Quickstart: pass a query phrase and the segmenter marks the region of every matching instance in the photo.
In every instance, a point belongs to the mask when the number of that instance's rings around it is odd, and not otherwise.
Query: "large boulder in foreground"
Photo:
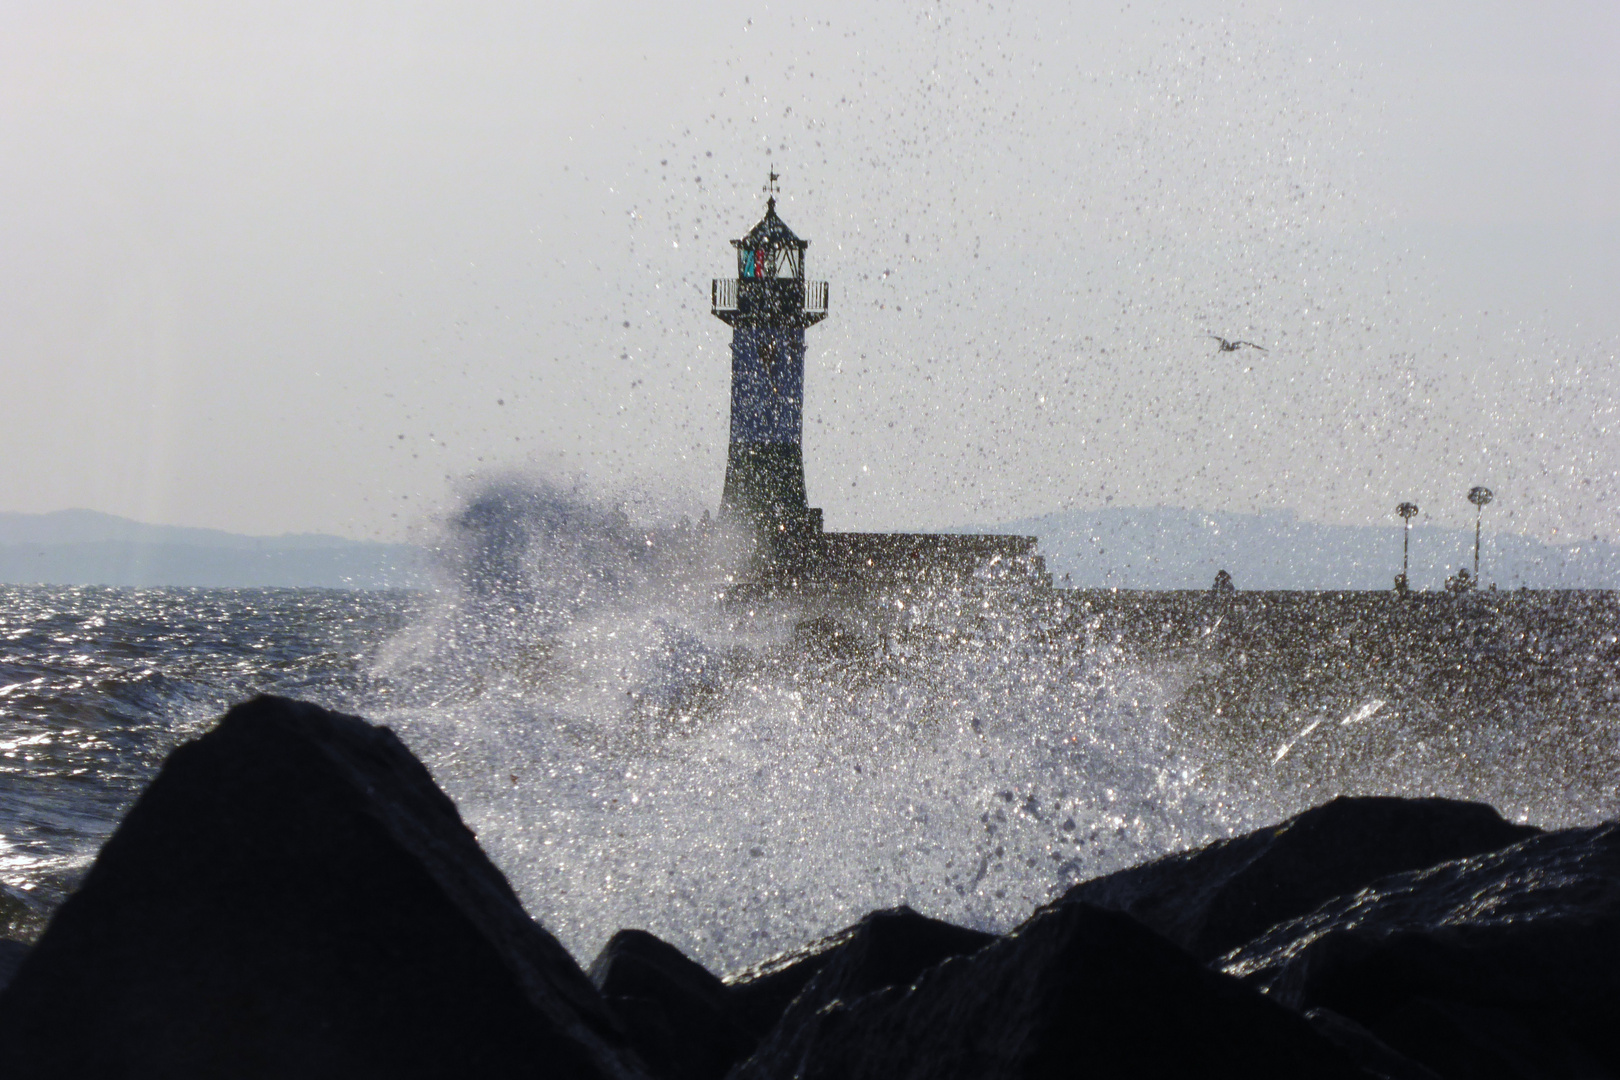
[[[828,1000],[803,1015],[796,1005],[750,1059],[733,1070],[731,1080],[1040,1080],[1083,1076],[1100,1080],[1148,1077],[1364,1079],[1364,1075],[1299,1015],[1282,1008],[1243,984],[1208,968],[1123,914],[1076,903],[1048,909],[1011,934],[968,954],[945,960],[911,980],[858,996]],[[816,977],[834,973],[835,956]]]
[[[1487,804],[1437,798],[1341,797],[1292,817],[1283,823],[1075,885],[1064,899],[1126,912],[1202,960],[1209,961],[1253,939],[1277,923],[1306,914],[1333,897],[1350,894],[1380,878],[1506,847],[1539,833],[1534,827],[1510,824]]]
[[[232,709],[213,731],[176,749],[105,846],[79,890],[60,908],[0,999],[0,1074],[9,1077],[524,1077],[639,1078],[645,1072],[601,997],[565,950],[530,918],[423,766],[384,728],[295,701],[264,697]]]
[[[1381,880],[1279,926],[1221,960],[1222,966],[1291,1008],[1346,1018],[1380,1041],[1445,1078],[1620,1076],[1620,823],[1540,834],[1508,848]]]

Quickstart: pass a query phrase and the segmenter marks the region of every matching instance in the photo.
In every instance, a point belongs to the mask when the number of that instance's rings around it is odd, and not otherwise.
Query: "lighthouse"
[[[737,277],[712,280],[712,313],[732,328],[729,450],[720,513],[721,521],[755,537],[753,558],[727,595],[739,601],[791,591],[799,596],[858,597],[889,589],[912,591],[942,585],[955,588],[1005,584],[1049,590],[1051,582],[1033,537],[994,535],[824,532],[821,510],[807,506],[802,446],[806,331],[828,314],[828,284],[806,279],[807,242],[795,235],[776,213],[776,174],[771,172],[765,216],[743,237],[731,242],[737,253]]]
[[[737,276],[712,281],[712,313],[732,328],[729,450],[721,507],[721,520],[751,530],[759,541],[759,555],[769,560],[802,555],[811,539],[821,532],[821,513],[807,505],[802,446],[806,329],[827,317],[828,283],[805,278],[807,241],[798,238],[776,213],[775,176],[772,172],[765,215],[744,237],[731,241],[737,256]]]

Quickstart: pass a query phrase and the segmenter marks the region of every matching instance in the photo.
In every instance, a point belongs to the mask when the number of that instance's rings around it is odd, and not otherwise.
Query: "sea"
[[[446,524],[434,587],[416,591],[0,587],[0,936],[33,941],[175,745],[204,733],[230,705],[263,692],[299,698],[388,725],[427,766],[534,916],[585,964],[619,927],[650,929],[716,971],[734,971],[897,903],[968,926],[1006,930],[1077,881],[1267,824],[1341,794],[1388,794],[1483,799],[1511,819],[1549,827],[1594,823],[1620,814],[1620,615],[1613,593],[1343,594],[1020,592],[982,583],[928,590],[895,587],[858,613],[819,610],[798,601],[737,603],[724,588],[730,550],[687,523],[645,524],[569,490],[513,484],[483,492]]]

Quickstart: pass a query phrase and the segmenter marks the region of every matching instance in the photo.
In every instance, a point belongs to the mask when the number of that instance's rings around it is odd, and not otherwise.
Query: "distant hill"
[[[289,534],[272,537],[245,536],[218,530],[151,525],[87,510],[69,510],[43,514],[0,513],[0,583],[19,584],[149,586],[387,588],[420,586],[426,561],[420,549],[407,545],[359,541],[317,534]]]
[[[1218,570],[1227,569],[1239,589],[1389,589],[1401,565],[1401,527],[1326,525],[1303,521],[1289,510],[1244,514],[1169,508],[1109,508],[1067,511],[996,525],[992,531],[1036,536],[1057,584],[1068,574],[1071,586],[1179,589],[1209,588]],[[1485,532],[1481,547],[1482,578],[1503,588],[1620,588],[1620,546],[1596,541],[1557,547],[1517,534]],[[1414,525],[1411,534],[1411,587],[1437,589],[1460,567],[1472,567],[1473,530]]]
[[[1401,564],[1401,526],[1338,526],[1305,522],[1288,510],[1243,514],[1164,508],[1109,508],[1060,512],[967,530],[1036,535],[1055,581],[1073,586],[1166,589],[1207,589],[1220,569],[1228,570],[1239,589],[1388,589]],[[87,510],[69,510],[46,514],[0,513],[0,584],[240,587],[415,588],[426,584],[428,557],[421,548],[308,533],[261,538],[208,529],[150,525]],[[1486,532],[1482,546],[1483,578],[1504,588],[1620,588],[1620,546],[1595,541],[1560,547],[1513,534]],[[1459,566],[1472,566],[1472,529],[1412,528],[1411,579],[1414,588],[1438,589]]]

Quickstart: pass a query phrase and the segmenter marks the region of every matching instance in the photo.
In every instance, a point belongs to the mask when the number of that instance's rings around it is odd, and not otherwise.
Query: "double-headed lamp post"
[[[1411,502],[1402,502],[1396,507],[1396,512],[1403,520],[1403,569],[1399,580],[1400,584],[1399,591],[1404,592],[1408,591],[1409,586],[1408,581],[1410,519],[1419,512],[1419,507]]]
[[[1485,486],[1475,486],[1469,490],[1467,497],[1468,501],[1476,506],[1476,536],[1474,552],[1474,580],[1477,588],[1479,580],[1481,518],[1483,507],[1493,501],[1493,493]]]

